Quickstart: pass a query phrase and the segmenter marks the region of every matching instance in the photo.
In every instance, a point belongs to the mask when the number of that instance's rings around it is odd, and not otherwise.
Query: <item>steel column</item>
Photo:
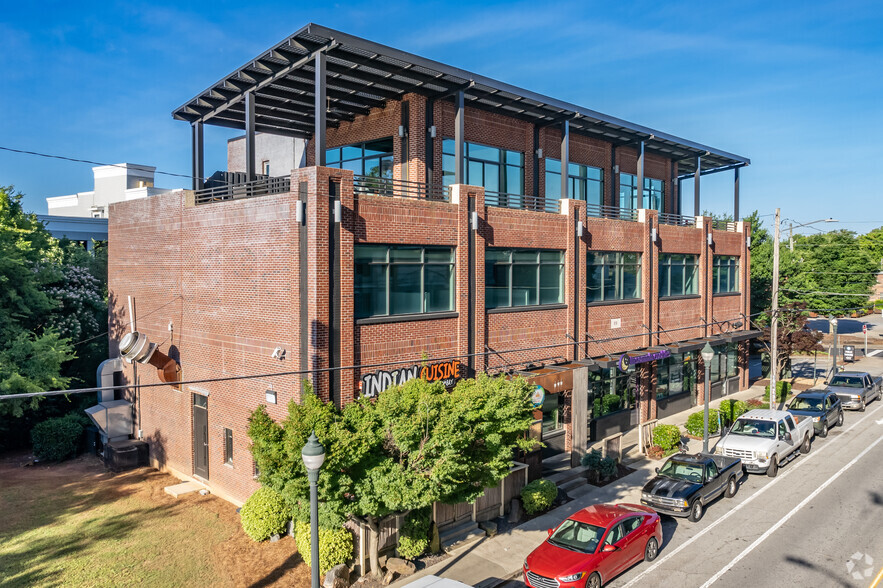
[[[435,102],[432,98],[426,100],[425,117],[426,134],[425,143],[425,158],[426,184],[434,184],[434,140],[431,129],[434,125],[434,106]]]
[[[199,190],[204,188],[204,144],[203,121],[196,121],[191,123],[192,131],[192,190]]]
[[[700,186],[701,164],[701,157],[697,156],[696,159],[696,168],[694,174],[694,216],[699,217],[702,212],[700,206]]]
[[[739,203],[740,195],[740,168],[736,167],[734,171],[734,222],[738,222],[740,219]]]
[[[570,136],[569,121],[565,120],[562,125],[561,154],[561,199],[569,198],[569,142]]]
[[[256,179],[255,162],[256,155],[255,152],[255,96],[253,92],[247,92],[245,95],[245,125],[246,129],[245,148],[245,169],[248,182]]]
[[[540,131],[538,125],[533,125],[533,154],[532,158],[533,168],[533,177],[532,190],[531,194],[536,198],[539,198],[540,184],[540,156],[539,158],[540,140],[539,135]]]
[[[326,162],[326,114],[327,110],[326,99],[326,56],[324,52],[316,53],[314,60],[315,79],[314,86],[314,95],[315,99],[314,108],[314,131],[315,165],[320,166],[325,166]]]
[[[465,98],[465,94],[463,90],[456,92],[455,99],[455,105],[456,109],[455,118],[455,173],[454,184],[461,184],[465,182],[465,171],[464,167],[465,161],[465,108],[464,104]]]
[[[644,201],[644,191],[643,193],[644,178],[645,144],[643,140],[639,142],[637,165],[637,178],[636,182],[637,198],[637,208],[650,208]]]

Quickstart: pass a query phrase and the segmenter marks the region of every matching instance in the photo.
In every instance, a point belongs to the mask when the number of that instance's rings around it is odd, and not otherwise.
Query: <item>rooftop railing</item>
[[[689,227],[696,227],[695,216],[687,216],[670,213],[660,213],[658,216],[659,222],[662,224]]]
[[[591,204],[587,204],[587,215],[590,217],[614,219],[630,221],[637,221],[638,217],[638,213],[636,209],[614,207],[605,205]]]
[[[449,187],[405,180],[358,175],[354,175],[354,192],[356,196],[363,195],[371,195],[420,199],[446,202],[450,201]]]
[[[539,198],[534,196],[513,194],[489,191],[485,191],[485,205],[490,206],[553,213],[560,213],[560,202],[556,199],[551,199]]]
[[[718,230],[728,231],[732,232],[736,232],[736,223],[731,221],[721,220],[712,220],[712,228]]]
[[[277,177],[264,177],[248,182],[222,184],[194,191],[195,203],[196,205],[240,199],[251,198],[264,195],[286,193],[290,192],[290,176],[281,176]]]

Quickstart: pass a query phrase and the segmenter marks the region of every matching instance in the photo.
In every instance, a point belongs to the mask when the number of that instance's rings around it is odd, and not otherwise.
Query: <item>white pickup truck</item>
[[[772,478],[777,475],[779,466],[801,454],[809,453],[814,435],[812,418],[797,419],[787,411],[756,409],[748,412],[740,416],[726,434],[718,443],[715,449],[715,454],[740,458],[748,473],[765,473]]]

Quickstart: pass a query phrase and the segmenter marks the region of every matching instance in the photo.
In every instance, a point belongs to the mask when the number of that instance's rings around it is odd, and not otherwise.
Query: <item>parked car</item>
[[[706,506],[721,495],[734,496],[738,490],[740,480],[744,477],[741,459],[719,455],[679,453],[669,458],[661,468],[656,468],[657,475],[643,486],[641,502],[661,513],[676,517],[686,517],[694,523],[702,518]]]
[[[844,408],[864,411],[867,404],[876,399],[880,398],[883,393],[883,378],[871,376],[868,372],[844,371],[832,376],[826,385],[826,389],[835,392],[841,400]]]
[[[801,393],[792,399],[787,409],[794,417],[798,421],[804,418],[811,419],[816,434],[823,438],[827,436],[830,427],[842,425],[844,420],[843,410],[841,401],[837,394],[832,391],[823,389],[812,389]]]
[[[663,537],[659,516],[652,508],[631,504],[599,504],[582,509],[566,519],[554,529],[549,529],[549,537],[525,559],[523,567],[524,583],[531,588],[597,588],[641,560],[651,561],[656,558]]]
[[[740,458],[748,473],[765,473],[771,477],[776,477],[779,466],[801,454],[810,453],[814,429],[811,419],[803,419],[796,423],[790,412],[777,410],[755,409],[740,416],[715,448],[715,454]]]

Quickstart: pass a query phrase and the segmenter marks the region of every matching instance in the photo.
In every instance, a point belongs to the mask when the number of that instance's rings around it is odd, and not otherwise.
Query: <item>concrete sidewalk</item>
[[[404,586],[418,578],[430,574],[459,581],[480,588],[489,588],[520,574],[524,558],[547,537],[547,530],[556,526],[564,519],[583,508],[598,503],[623,502],[640,503],[640,493],[644,484],[655,475],[655,469],[661,462],[644,458],[638,451],[638,438],[636,428],[624,435],[623,445],[624,451],[631,450],[624,461],[636,471],[604,487],[586,486],[587,490],[564,505],[493,538],[485,538],[452,553],[452,557],[391,584],[394,587]],[[753,386],[745,390],[729,395],[727,399],[745,400],[762,396],[764,390],[763,386]],[[688,410],[660,420],[659,424],[673,424],[683,427],[689,414],[703,408],[698,406]],[[701,451],[702,441],[690,440],[688,446],[690,451]],[[717,408],[722,399],[710,402],[710,407]],[[713,437],[711,442],[712,448],[718,437]]]

